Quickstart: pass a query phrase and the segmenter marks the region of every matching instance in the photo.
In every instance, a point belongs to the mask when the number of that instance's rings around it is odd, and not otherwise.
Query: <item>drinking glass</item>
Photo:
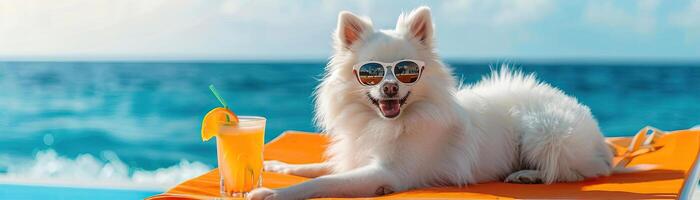
[[[254,189],[262,186],[263,157],[264,133],[266,121],[265,117],[249,116],[239,116],[239,122],[237,125],[231,124],[224,124],[221,128],[217,136],[217,150],[218,166],[221,177],[220,187],[221,195],[225,197],[244,197],[246,193]]]

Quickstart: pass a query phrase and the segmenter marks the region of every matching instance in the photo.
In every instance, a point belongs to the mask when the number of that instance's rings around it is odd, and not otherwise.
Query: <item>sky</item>
[[[345,10],[370,17],[377,29],[393,29],[399,14],[423,5],[431,7],[436,31],[437,48],[441,56],[449,59],[590,59],[700,60],[700,0],[640,0],[636,1],[580,0],[553,1],[547,0],[477,0],[373,1],[364,0],[350,1],[322,0],[318,1],[224,0],[197,1],[193,0],[52,0],[0,0],[0,60],[312,60],[327,59],[331,52],[331,34],[336,26],[338,11]]]

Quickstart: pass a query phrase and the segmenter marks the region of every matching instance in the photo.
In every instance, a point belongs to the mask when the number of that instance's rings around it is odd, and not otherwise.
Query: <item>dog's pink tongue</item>
[[[399,100],[383,100],[379,101],[379,107],[383,115],[388,118],[393,118],[399,115],[400,111],[400,105]]]

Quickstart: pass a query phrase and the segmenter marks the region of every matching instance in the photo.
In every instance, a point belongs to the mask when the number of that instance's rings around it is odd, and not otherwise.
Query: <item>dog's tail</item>
[[[652,164],[638,164],[640,165],[636,165],[628,167],[621,165],[614,166],[612,169],[612,174],[624,174],[641,172],[648,171],[655,169],[658,165]]]

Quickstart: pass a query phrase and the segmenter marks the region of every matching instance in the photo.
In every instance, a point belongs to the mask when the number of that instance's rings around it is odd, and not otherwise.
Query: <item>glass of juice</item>
[[[224,123],[220,129],[216,139],[217,147],[218,166],[221,177],[220,190],[223,197],[242,197],[248,192],[256,188],[261,187],[262,181],[263,159],[264,132],[266,123],[266,119],[262,117],[248,116],[238,116],[239,121],[238,124]]]

